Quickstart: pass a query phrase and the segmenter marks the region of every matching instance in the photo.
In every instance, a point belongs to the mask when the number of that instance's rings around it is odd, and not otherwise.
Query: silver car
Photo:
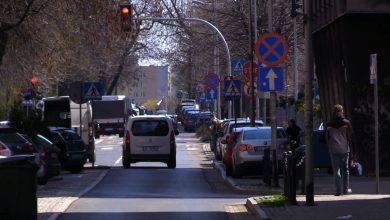
[[[251,168],[261,167],[264,155],[264,149],[272,148],[271,130],[271,126],[265,126],[263,127],[244,127],[240,133],[237,139],[237,143],[233,149],[232,160],[232,174],[234,178],[239,178]],[[283,127],[277,127],[277,157],[280,162],[284,151],[289,150],[289,145],[288,138]]]
[[[161,162],[167,163],[169,168],[176,168],[176,144],[175,135],[178,135],[178,131],[173,128],[172,120],[167,116],[136,116],[134,117],[130,117],[127,124],[123,143],[122,158],[123,168],[129,168],[131,163],[134,163],[142,161]]]

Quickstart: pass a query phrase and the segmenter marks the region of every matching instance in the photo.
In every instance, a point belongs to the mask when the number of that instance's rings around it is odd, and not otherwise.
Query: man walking
[[[344,118],[343,109],[342,105],[338,104],[334,106],[332,120],[326,123],[326,139],[330,155],[332,161],[333,171],[335,178],[336,192],[335,196],[341,195],[341,193],[348,194],[349,180],[349,171],[348,164],[349,166],[348,158],[350,150],[350,147],[352,147],[352,141],[351,137],[352,131],[350,121]],[[342,182],[342,189],[341,186],[341,180]]]
[[[219,123],[218,120],[214,114],[212,115],[211,116],[211,124],[209,128],[211,136],[210,139],[210,145],[211,149],[215,154],[216,155],[217,140],[218,136],[217,134],[218,130]]]

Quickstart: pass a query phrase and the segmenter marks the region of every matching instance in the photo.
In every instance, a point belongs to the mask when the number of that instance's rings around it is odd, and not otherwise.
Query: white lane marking
[[[101,139],[96,141],[95,140],[95,144],[98,144],[104,141]]]
[[[187,148],[188,151],[194,151],[198,150],[198,148]]]
[[[113,150],[113,148],[111,147],[105,147],[101,148],[101,150]]]
[[[115,164],[119,164],[122,159],[122,156],[120,156],[115,162]]]

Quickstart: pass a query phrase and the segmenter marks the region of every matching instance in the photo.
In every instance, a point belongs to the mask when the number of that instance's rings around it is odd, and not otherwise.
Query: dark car
[[[29,136],[25,135],[22,135],[35,146],[40,153],[40,157],[43,162],[45,168],[45,172],[44,179],[46,180],[50,178],[50,177],[57,176],[60,174],[61,170],[61,164],[59,160],[59,155],[60,149],[52,142],[45,137],[40,134],[36,135],[34,140],[32,140]]]
[[[38,184],[44,184],[48,181],[45,177],[45,170],[44,163],[42,159],[42,155],[39,150],[34,144],[29,141],[19,133],[13,128],[3,124],[0,128],[0,156],[10,157],[20,155],[34,155],[34,161],[38,168],[36,175]]]
[[[79,135],[73,130],[69,128],[55,128],[51,127],[50,130],[51,135],[50,140],[57,145],[60,150],[59,159],[63,168],[73,173],[77,173],[81,171],[86,163],[87,155],[86,147],[83,141]]]

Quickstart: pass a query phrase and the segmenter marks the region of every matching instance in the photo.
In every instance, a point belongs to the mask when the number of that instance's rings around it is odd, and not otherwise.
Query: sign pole
[[[379,110],[378,103],[378,93],[377,72],[377,54],[370,54],[370,78],[371,84],[374,84],[374,109],[375,129],[375,163],[376,183],[376,194],[379,194],[379,123],[378,108]]]

